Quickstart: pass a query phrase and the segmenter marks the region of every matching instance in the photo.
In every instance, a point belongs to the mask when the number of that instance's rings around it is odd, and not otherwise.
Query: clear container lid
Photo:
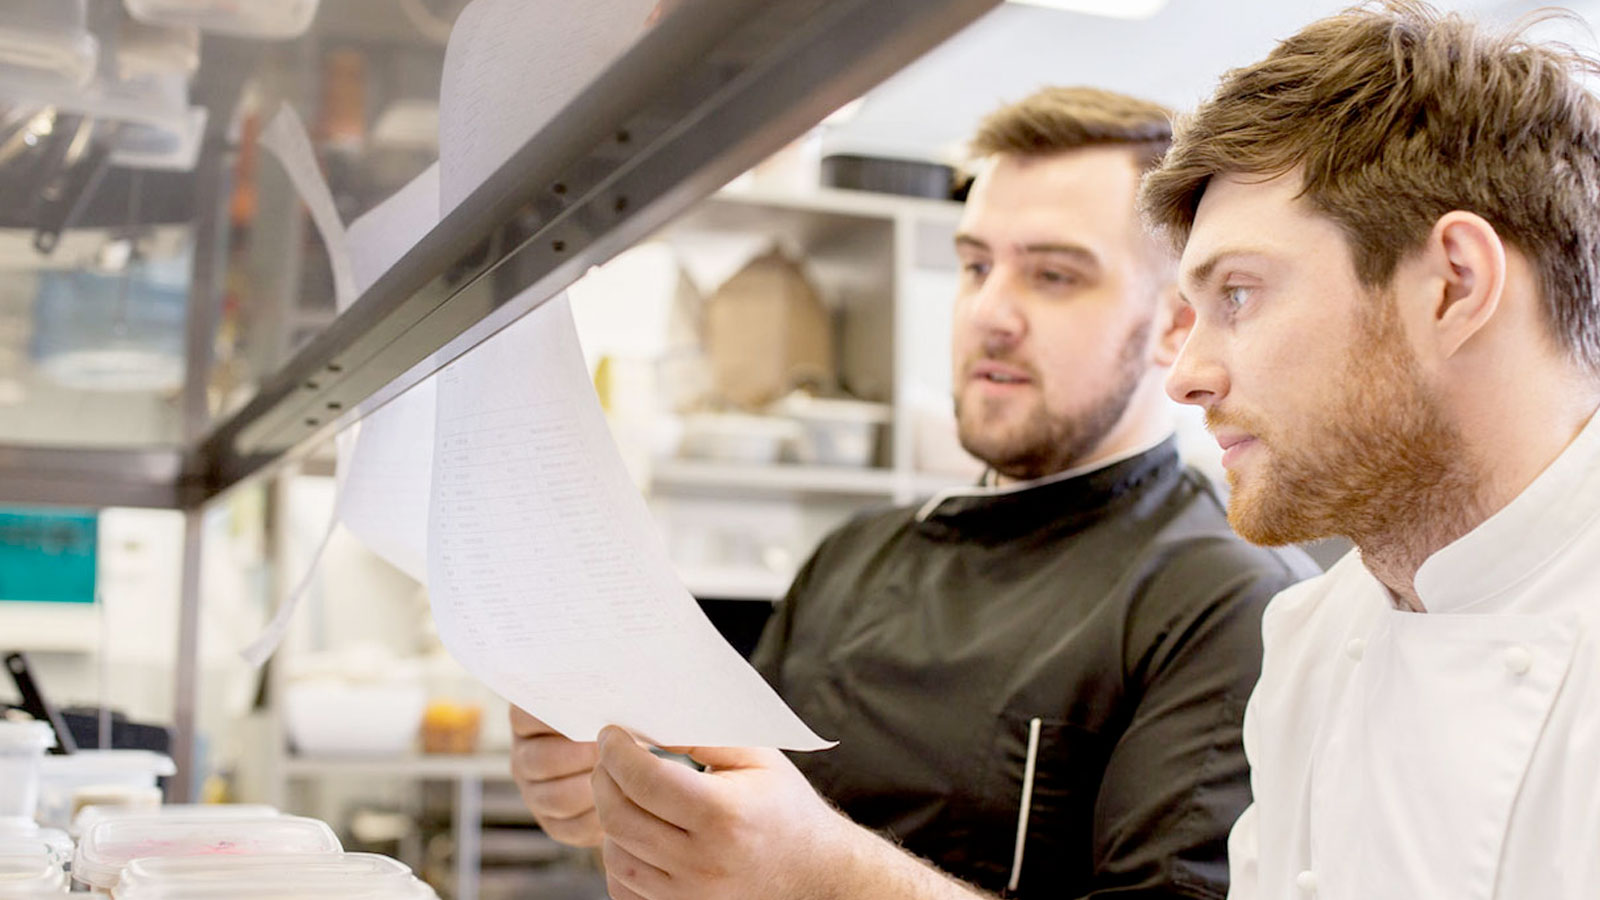
[[[33,720],[17,721],[0,719],[0,754],[15,754],[40,753],[56,744],[54,732],[48,723]]]
[[[64,755],[47,756],[41,762],[41,776],[47,780],[65,780],[77,783],[117,783],[128,780],[154,779],[175,774],[176,768],[172,758],[152,751],[131,749],[84,750]]]
[[[222,857],[268,854],[342,854],[342,846],[330,828],[319,820],[292,816],[228,819],[177,816],[168,818],[155,817],[113,818],[98,822],[83,834],[74,856],[73,877],[99,890],[116,887],[125,867],[131,860],[152,857]]]
[[[128,864],[118,885],[119,895],[136,887],[192,885],[256,885],[278,887],[315,887],[358,884],[375,887],[387,885],[399,891],[407,887],[413,878],[409,867],[395,859],[372,853],[334,853],[310,856],[303,854],[267,854],[243,856],[175,857],[135,859]]]
[[[21,847],[31,849],[41,847],[51,854],[61,863],[69,862],[73,853],[74,843],[67,833],[58,829],[41,827],[31,820],[8,817],[0,819],[0,853],[6,852],[6,848]]]
[[[275,807],[264,804],[172,804],[150,809],[144,809],[113,805],[86,805],[72,819],[71,834],[82,835],[98,822],[113,819],[136,818],[174,818],[213,819],[270,818],[280,815]]]
[[[98,54],[98,42],[86,29],[86,8],[84,0],[7,0],[5,22],[0,23],[0,68],[23,78],[81,88],[93,78]]]
[[[317,11],[319,0],[126,0],[126,7],[134,18],[147,23],[197,26],[203,30],[249,37],[280,39],[297,37],[307,30]]]
[[[362,879],[353,879],[347,882],[315,886],[279,885],[268,883],[244,885],[184,884],[142,885],[131,888],[118,887],[117,900],[438,900],[438,895],[428,885],[412,876],[407,876],[408,883],[399,887],[387,883],[371,884]]]
[[[13,893],[50,892],[64,892],[67,887],[67,878],[60,862],[41,842],[0,842],[0,897],[7,897]]]

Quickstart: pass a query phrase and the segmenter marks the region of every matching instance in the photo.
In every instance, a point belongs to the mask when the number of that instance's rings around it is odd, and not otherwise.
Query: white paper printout
[[[643,33],[656,0],[474,0],[457,18],[447,46],[440,90],[441,218],[456,207]]]
[[[370,549],[417,581],[425,582],[428,504],[436,394],[431,378],[396,398],[337,436],[337,489],[335,510],[300,579],[260,634],[241,654],[253,667],[263,664],[282,642],[300,602],[310,586],[336,525],[342,523]],[[335,273],[346,272],[354,283],[334,298],[341,313],[437,223],[438,164],[432,165],[401,190],[357,220],[346,231],[334,208],[331,192],[315,160],[303,126],[291,108],[284,106],[265,130],[261,141],[279,158],[321,232]]]
[[[359,292],[351,267],[345,229],[325,178],[322,173],[303,122],[293,108],[284,103],[260,133],[257,144],[270,152],[285,170],[301,199],[306,205],[326,247],[334,280],[336,307],[341,312],[355,299]]]
[[[803,751],[831,746],[811,732],[715,630],[678,580],[653,522],[613,443],[582,358],[567,298],[563,295],[536,309],[439,373],[428,568],[430,597],[441,640],[456,659],[492,689],[575,740],[592,740],[607,723],[620,725],[659,745],[775,746]]]
[[[339,497],[339,515],[344,525],[370,549],[417,581],[426,583],[427,528],[436,399],[435,380],[429,377],[360,421],[354,449],[348,456],[341,454],[340,469],[344,481]],[[348,236],[352,265],[359,288],[364,292],[437,224],[439,166],[434,164],[395,194],[350,225]]]

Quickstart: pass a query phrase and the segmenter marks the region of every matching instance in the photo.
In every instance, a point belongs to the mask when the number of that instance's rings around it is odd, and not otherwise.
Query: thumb
[[[713,770],[725,770],[770,768],[781,763],[785,758],[780,751],[768,748],[732,747],[694,747],[688,749],[687,755],[697,762]]]

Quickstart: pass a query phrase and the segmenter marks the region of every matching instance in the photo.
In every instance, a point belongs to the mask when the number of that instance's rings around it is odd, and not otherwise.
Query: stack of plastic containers
[[[32,900],[39,897],[64,895],[68,888],[68,880],[59,857],[42,841],[16,838],[0,838],[0,900]]]
[[[47,749],[55,744],[54,734],[49,725],[43,722],[0,720],[0,828],[9,823],[33,823],[38,805],[41,761]]]
[[[382,855],[346,853],[313,857],[301,856],[244,856],[221,858],[174,858],[137,860],[128,865],[117,891],[118,900],[206,900],[221,896],[251,900],[270,898],[311,898],[317,900],[360,898],[403,900],[437,900],[434,891],[415,877],[406,865]]]
[[[71,754],[47,757],[41,761],[37,816],[39,823],[67,830],[78,810],[92,805],[133,807],[153,810],[161,804],[162,796],[157,779],[175,774],[175,765],[170,757],[145,750],[116,749],[112,750],[80,750]]]
[[[72,878],[97,892],[110,893],[119,883],[124,869],[132,860],[159,857],[213,857],[270,854],[341,854],[341,844],[326,823],[314,819],[288,816],[236,818],[207,815],[171,816],[159,815],[143,816],[129,815],[109,818],[95,824],[80,836],[72,867]]]
[[[328,825],[316,819],[274,815],[252,816],[216,811],[222,807],[149,814],[126,813],[100,817],[84,827],[72,864],[72,879],[95,893],[127,900],[265,900],[269,898],[396,898],[400,900],[430,900],[436,896],[401,863],[376,855],[346,853]]]
[[[259,819],[279,816],[277,808],[263,804],[172,804],[150,809],[121,806],[109,806],[93,805],[82,808],[74,818],[69,830],[72,837],[80,837],[101,821],[119,818],[170,818]]]

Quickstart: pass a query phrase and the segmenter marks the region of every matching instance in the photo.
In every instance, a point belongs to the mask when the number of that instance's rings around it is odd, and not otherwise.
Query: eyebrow
[[[1080,245],[1054,242],[1040,242],[1023,245],[1021,249],[1025,253],[1031,255],[1061,255],[1070,257],[1084,265],[1099,267],[1099,259],[1092,251]],[[987,252],[992,249],[988,243],[968,233],[958,233],[953,240],[957,248],[968,248]]]
[[[1199,289],[1205,288],[1212,279],[1221,263],[1232,257],[1251,256],[1268,256],[1267,250],[1256,247],[1229,247],[1216,251],[1204,260],[1190,268],[1183,279]]]

